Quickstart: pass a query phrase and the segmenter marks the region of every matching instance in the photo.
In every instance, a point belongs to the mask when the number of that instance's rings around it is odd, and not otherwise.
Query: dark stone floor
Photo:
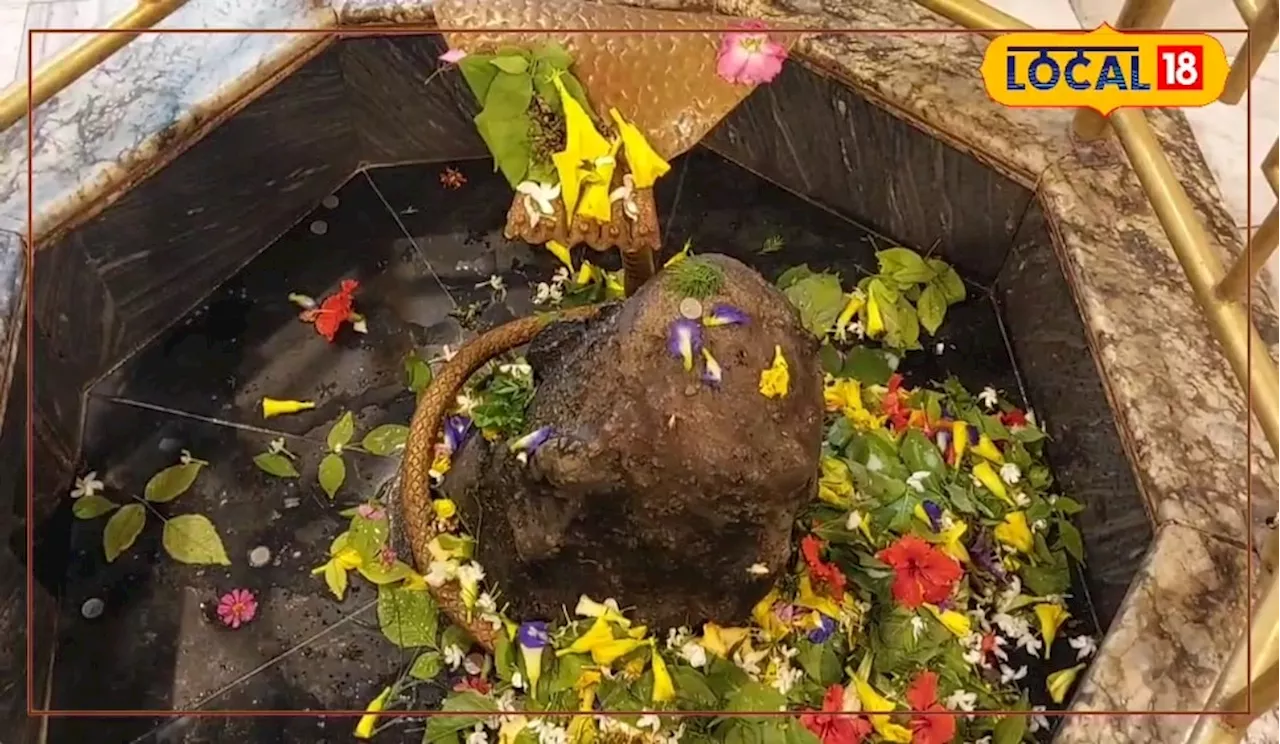
[[[139,493],[154,472],[175,462],[183,449],[210,463],[187,494],[159,508],[163,514],[203,513],[214,519],[234,565],[201,569],[177,563],[162,554],[158,519],[152,518],[135,545],[113,564],[104,562],[100,538],[105,519],[74,522],[69,560],[43,556],[42,575],[64,575],[51,708],[63,710],[326,710],[362,708],[411,658],[381,638],[371,605],[376,592],[357,579],[345,602],[337,603],[309,569],[319,564],[344,522],[336,512],[373,494],[398,465],[394,460],[348,452],[349,479],[332,505],[315,484],[315,470],[328,428],[349,409],[361,433],[381,423],[407,423],[414,397],[405,387],[403,358],[411,350],[429,358],[471,333],[450,312],[478,303],[479,327],[530,311],[528,281],[549,276],[556,266],[549,254],[501,238],[510,189],[487,160],[455,163],[468,182],[456,191],[441,185],[442,164],[393,167],[358,174],[197,309],[93,391],[81,471],[96,470],[117,503]],[[771,278],[795,263],[839,269],[848,280],[874,266],[874,250],[889,244],[701,150],[682,158],[658,190],[668,256],[690,238],[697,252],[725,252],[750,262]],[[62,719],[50,723],[50,741],[190,743],[210,741],[349,741],[353,720],[300,718],[188,719]],[[954,374],[973,390],[991,384],[1015,397],[1020,387],[1003,337],[997,310],[986,290],[974,286],[969,301],[952,309],[938,339],[944,347],[909,355],[903,369],[916,384]],[[332,346],[301,321],[287,294],[327,295],[346,277],[361,281],[356,308],[369,318],[367,336],[344,329]],[[238,631],[226,630],[210,614],[218,595],[239,586],[253,590],[260,600],[258,619]],[[251,458],[282,435],[302,463],[299,481],[275,479],[256,470]],[[258,404],[263,396],[317,401],[315,411],[263,421]],[[493,272],[503,276],[509,289],[505,301],[496,303],[483,283]],[[83,619],[80,607],[89,598],[102,599],[106,610],[96,620]],[[246,555],[260,545],[272,551],[269,565],[252,569]],[[783,250],[762,256],[764,240],[777,236]],[[419,741],[420,733],[405,731],[404,741]]]

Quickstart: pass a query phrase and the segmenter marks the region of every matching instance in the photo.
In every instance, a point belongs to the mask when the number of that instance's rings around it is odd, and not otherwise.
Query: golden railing
[[[1124,108],[1105,118],[1085,109],[1076,114],[1073,130],[1084,140],[1114,132],[1127,155],[1161,223],[1210,326],[1239,381],[1249,395],[1250,407],[1273,451],[1280,453],[1280,398],[1277,368],[1253,325],[1244,299],[1248,288],[1277,246],[1277,206],[1273,208],[1231,266],[1225,269],[1143,112]],[[1251,639],[1241,638],[1204,707],[1208,710],[1234,711],[1229,715],[1200,717],[1192,733],[1190,744],[1236,744],[1251,721],[1277,704],[1277,634],[1278,628],[1277,539],[1274,533],[1264,554],[1265,589],[1252,616]],[[36,69],[30,100],[38,107],[143,32],[151,28],[185,4],[186,0],[140,0],[140,5],[111,23],[106,33],[95,33]],[[1277,0],[1233,0],[1248,29],[1249,40],[1236,55],[1220,102],[1238,104],[1277,38]],[[962,26],[992,34],[1031,27],[979,0],[915,0],[918,4]],[[1114,27],[1121,28],[1162,28],[1174,0],[1126,0]],[[0,131],[9,127],[26,115],[29,97],[26,83],[15,84],[0,94]],[[1273,144],[1262,167],[1273,193],[1277,192],[1277,145]]]

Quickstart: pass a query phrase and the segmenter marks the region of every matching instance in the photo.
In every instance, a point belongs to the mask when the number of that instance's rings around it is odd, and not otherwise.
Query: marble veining
[[[856,34],[816,33],[798,44],[796,55],[853,87],[878,105],[1037,191],[1112,401],[1124,444],[1158,527],[1156,538],[1075,703],[1082,709],[1191,710],[1201,704],[1244,620],[1244,483],[1252,477],[1258,493],[1275,493],[1275,462],[1264,443],[1245,441],[1244,399],[1199,314],[1165,236],[1115,142],[1079,146],[1068,137],[1070,112],[1009,110],[992,106],[974,75],[984,42],[972,35]],[[42,237],[78,213],[99,204],[200,128],[201,124],[268,77],[307,44],[301,33],[191,36],[145,35],[36,112],[35,233]],[[308,0],[194,0],[165,25],[239,27],[295,28],[343,23],[421,23],[430,21],[430,4],[416,0],[336,0],[332,6],[315,6]],[[947,29],[951,25],[910,3],[878,0],[627,0],[634,6],[707,10],[830,27]],[[1149,119],[1225,260],[1240,252],[1241,238],[1181,113],[1153,112]],[[1192,720],[1185,717],[1075,719],[1061,734],[1063,742],[1175,742],[1183,740]],[[25,122],[0,134],[0,230],[25,230]],[[9,238],[0,253],[0,318],[17,318],[22,248]],[[1263,295],[1253,313],[1274,356],[1276,339],[1275,305]],[[1255,453],[1255,472],[1245,473],[1244,457]],[[1258,505],[1262,514],[1275,512],[1273,501]]]

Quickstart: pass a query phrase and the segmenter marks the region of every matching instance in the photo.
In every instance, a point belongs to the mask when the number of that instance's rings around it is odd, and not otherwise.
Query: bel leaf
[[[543,62],[553,69],[562,72],[567,71],[572,64],[572,58],[568,51],[560,44],[548,42],[535,50],[534,57],[535,61]]]
[[[838,275],[823,273],[808,276],[800,279],[783,290],[784,294],[799,311],[802,324],[816,336],[821,337],[827,333],[839,315],[846,301]]]
[[[934,283],[940,288],[945,299],[949,305],[958,303],[964,300],[967,294],[965,284],[956,271],[944,261],[937,259],[928,259],[928,265],[935,273]]]
[[[1027,727],[1027,718],[1023,716],[1006,716],[998,721],[994,726],[992,744],[1019,744],[1023,740]]]
[[[272,452],[266,452],[256,455],[253,459],[254,464],[261,470],[270,475],[283,478],[294,478],[299,477],[299,473],[289,458],[283,454]]]
[[[522,75],[528,71],[529,67],[529,60],[520,55],[508,55],[496,57],[491,60],[491,64],[496,67],[502,72],[514,75]]]
[[[888,353],[881,350],[863,346],[857,346],[850,350],[846,357],[839,376],[854,379],[865,385],[885,385],[894,372],[894,360]]]
[[[941,289],[936,284],[929,284],[922,292],[917,303],[917,312],[920,323],[930,335],[935,334],[945,318],[947,307],[946,299]]]
[[[911,249],[900,247],[894,247],[876,253],[881,273],[889,275],[899,284],[920,283],[926,282],[933,278],[934,272],[920,255]]]
[[[148,501],[155,503],[165,503],[171,501],[186,492],[194,482],[203,464],[196,461],[188,462],[166,468],[153,475],[146,485],[144,491],[144,498]]]
[[[399,588],[393,585],[383,585],[378,588],[377,615],[381,631],[395,645],[404,648],[435,647],[438,616],[438,607],[428,591]]]
[[[183,563],[198,565],[231,565],[222,542],[212,522],[205,516],[198,514],[189,514],[171,518],[166,521],[163,532],[162,543],[167,553],[174,559]]]
[[[478,102],[483,103],[486,99],[491,85],[500,71],[490,63],[492,57],[488,55],[470,54],[457,61],[457,65],[465,80]]]
[[[346,411],[327,433],[327,444],[331,452],[338,452],[351,441],[354,436],[354,418],[352,412]]]
[[[132,546],[145,525],[146,519],[146,510],[141,504],[133,503],[124,506],[114,513],[105,526],[103,534],[103,544],[106,561],[112,562],[127,549]]]
[[[348,571],[340,565],[337,560],[330,560],[325,564],[323,573],[326,584],[330,590],[339,601],[343,601],[348,584]]]
[[[532,149],[529,133],[530,121],[526,113],[505,117],[484,109],[474,119],[477,129],[493,157],[497,169],[501,171],[513,188],[523,181],[528,170]]]
[[[422,681],[430,681],[439,676],[444,666],[441,655],[434,651],[427,651],[420,654],[415,660],[409,671],[409,676]]]
[[[1078,562],[1084,563],[1084,548],[1080,532],[1073,524],[1066,519],[1058,520],[1058,533],[1060,546]]]
[[[76,518],[87,520],[96,518],[116,509],[120,506],[105,497],[95,494],[89,494],[76,499],[73,504],[73,513]]]
[[[526,74],[514,74],[500,71],[490,86],[484,101],[484,112],[497,119],[508,120],[526,114],[532,102],[533,92],[532,77]]]
[[[372,430],[364,437],[362,445],[365,450],[373,454],[383,456],[390,455],[400,450],[405,446],[409,432],[409,427],[397,424],[385,424]]]
[[[318,480],[321,487],[331,499],[335,498],[336,493],[343,484],[346,477],[346,469],[345,464],[340,455],[329,453],[321,460],[318,470]]]

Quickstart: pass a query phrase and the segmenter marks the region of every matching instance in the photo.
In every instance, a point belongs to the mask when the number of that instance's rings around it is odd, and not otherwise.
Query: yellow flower
[[[653,702],[667,702],[675,699],[676,693],[673,682],[667,668],[665,661],[657,650],[656,644],[651,643],[652,651],[652,666],[654,677],[654,683],[652,697]]]
[[[691,239],[687,239],[680,251],[673,255],[664,263],[663,268],[667,268],[687,258],[691,253],[692,244]]]
[[[967,637],[972,631],[972,625],[968,615],[952,610],[940,610],[935,605],[925,604],[926,609],[945,627],[956,636],[962,638]]]
[[[854,681],[858,697],[862,705],[863,710],[873,714],[869,718],[876,732],[887,741],[897,744],[910,744],[912,737],[911,731],[905,727],[891,722],[889,716],[882,714],[895,710],[895,704],[882,696],[865,680],[855,674]]]
[[[883,335],[886,330],[882,313],[874,293],[869,293],[866,301],[867,321],[865,332],[866,336],[873,339]]]
[[[1011,506],[1016,505],[1009,496],[1002,480],[989,463],[984,461],[973,464],[972,473],[986,489],[1003,501]],[[957,449],[957,457],[959,457],[959,449]]]
[[[602,223],[609,223],[612,218],[612,204],[609,200],[610,186],[616,166],[616,154],[620,146],[621,141],[615,141],[604,156],[596,158],[588,167],[585,162],[582,168],[582,195],[577,211],[578,216],[590,218]]]
[[[761,372],[759,387],[761,394],[769,398],[780,398],[787,394],[789,386],[789,368],[779,345],[775,345],[775,355],[771,366]]]
[[[809,574],[803,574],[798,581],[798,595],[795,602],[796,605],[817,611],[833,618],[841,617],[840,607],[833,600],[827,597],[817,595],[813,590]]]
[[[835,335],[838,341],[845,341],[847,337],[847,328],[856,314],[862,309],[866,302],[865,294],[859,290],[855,291],[847,295],[847,301],[835,323]]]
[[[1044,654],[1046,659],[1050,656],[1051,648],[1058,631],[1069,616],[1069,612],[1059,604],[1053,603],[1040,603],[1033,608],[1040,625],[1041,631],[1045,646]]]
[[[598,275],[600,270],[588,260],[584,260],[579,268],[574,279],[575,285],[583,286],[591,283]]]
[[[550,252],[571,271],[574,269],[570,250],[563,244],[553,240],[550,240],[545,243],[545,247]]]
[[[436,453],[436,454],[430,467],[429,474],[436,478],[440,478],[449,472],[451,465],[451,455],[446,451],[442,449]]]
[[[962,539],[967,530],[967,524],[963,521],[958,519],[953,522],[952,526],[946,529],[939,535],[941,548],[946,553],[957,560],[963,562],[968,562],[970,558]]]
[[[984,434],[980,436],[978,443],[973,448],[974,453],[990,461],[998,464],[1003,463],[1003,455],[988,436]]]
[[[625,295],[625,286],[623,280],[623,273],[620,269],[619,271],[605,272],[605,277],[606,299],[611,300],[622,299]]]
[[[263,415],[264,418],[270,418],[275,416],[296,413],[306,410],[315,409],[315,403],[310,401],[286,400],[281,400],[264,397],[261,402]]]
[[[335,555],[334,559],[338,566],[344,569],[356,569],[363,563],[362,559],[358,551],[353,548],[344,548]]]
[[[670,170],[670,165],[657,154],[649,144],[643,134],[632,124],[625,121],[616,109],[610,108],[610,114],[617,125],[625,151],[626,160],[636,188],[651,188],[658,179]]]
[[[847,508],[850,504],[850,499],[854,491],[850,471],[847,465],[841,460],[824,455],[821,461],[821,476],[819,482],[819,498],[823,501],[842,508]]]
[[[557,657],[570,653],[589,653],[596,664],[609,665],[645,644],[635,639],[627,638],[618,639],[614,637],[610,621],[602,614],[595,621],[591,627],[568,648],[557,651]]]
[[[969,433],[968,424],[963,421],[954,421],[951,426],[952,441],[952,445],[954,452],[957,466],[958,466],[968,446],[969,440]]]
[[[723,627],[710,622],[703,625],[703,637],[700,643],[707,651],[723,658],[728,658],[733,649],[747,637],[749,631],[745,628],[733,627]]]
[[[499,728],[498,737],[499,744],[515,744],[518,738],[528,725],[528,720],[523,716],[508,716]]]
[[[861,385],[857,380],[828,377],[824,390],[824,402],[827,411],[840,411],[858,429],[880,429],[887,417],[874,415],[864,407],[861,396]]]
[[[997,540],[1021,552],[1029,554],[1034,548],[1034,540],[1024,511],[1020,511],[1008,513],[1002,523],[994,528],[993,533]]]
[[[401,588],[410,591],[425,591],[428,587],[424,576],[414,571],[410,571],[402,583]]]
[[[582,170],[585,163],[589,174],[594,170],[599,160],[610,156],[611,145],[597,130],[591,118],[582,106],[565,88],[558,77],[552,80],[560,95],[565,121],[565,150],[552,154],[552,160],[557,170],[562,188],[562,196],[567,217],[572,218],[578,206],[584,180]],[[608,182],[605,186],[607,199]]]
[[[391,688],[387,687],[367,705],[365,715],[360,718],[354,731],[355,739],[368,739],[372,737],[379,713],[384,710],[386,703],[392,692]]]
[[[456,515],[457,511],[456,504],[450,499],[437,499],[432,502],[433,509],[438,519],[445,520],[449,519]]]
[[[571,744],[593,744],[597,738],[598,730],[593,716],[585,715],[580,715],[572,717],[567,730],[568,738]]]
[[[780,594],[776,588],[771,591],[753,607],[752,618],[765,634],[766,640],[771,642],[786,636],[790,631],[789,627],[773,611],[773,607],[780,597]]]
[[[629,628],[632,622],[623,616],[614,600],[608,599],[603,602],[597,602],[582,594],[575,608],[575,614],[582,617],[602,618],[622,628]]]
[[[1049,675],[1046,681],[1046,686],[1053,703],[1062,704],[1080,672],[1086,664],[1080,664],[1075,666],[1055,672]]]

